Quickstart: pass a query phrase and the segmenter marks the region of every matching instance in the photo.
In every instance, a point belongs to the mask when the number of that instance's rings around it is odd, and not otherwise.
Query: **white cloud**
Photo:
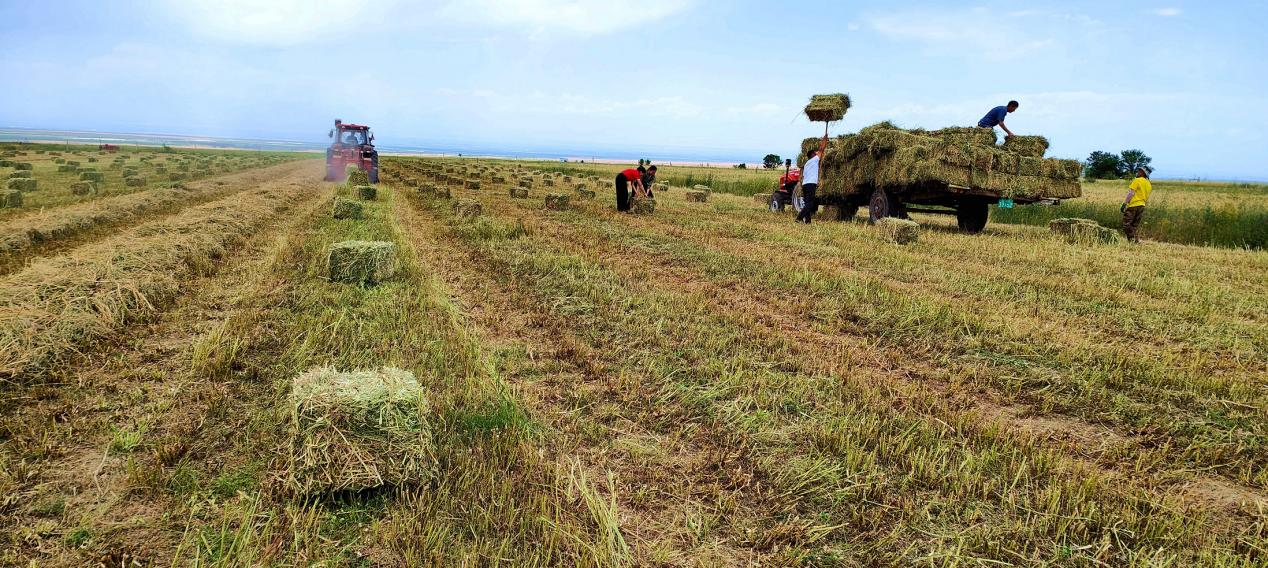
[[[1168,7],[1157,9],[1152,11],[1152,13],[1158,16],[1165,17],[1173,17],[1178,16],[1182,13],[1181,9],[1173,7]]]
[[[556,32],[584,35],[602,35],[652,22],[685,11],[690,7],[692,0],[451,0],[439,13],[444,16],[473,25],[487,24],[524,30],[533,37],[541,37]]]
[[[865,18],[866,25],[881,35],[898,41],[911,41],[924,44],[940,54],[952,53],[948,50],[969,50],[992,59],[1016,59],[1053,45],[1053,41],[1049,39],[1037,39],[1033,35],[1019,33],[996,21],[989,25],[983,25],[982,19],[992,17],[984,9],[976,8],[968,11],[918,11],[873,15]]]
[[[367,37],[367,26],[376,19],[375,15],[392,11],[392,3],[374,5],[375,10],[371,11],[369,2],[361,0],[164,0],[163,4],[168,12],[198,34],[231,42],[270,46],[291,46],[323,40],[334,42],[344,35],[343,30],[355,37],[357,42],[372,42],[372,35]]]

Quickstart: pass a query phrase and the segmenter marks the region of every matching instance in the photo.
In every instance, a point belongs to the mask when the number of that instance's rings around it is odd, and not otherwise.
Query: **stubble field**
[[[213,174],[180,190],[185,198],[137,208],[132,200],[170,187],[60,202],[0,216],[0,240],[58,223],[88,204],[126,213],[0,253],[0,563],[79,566],[87,564],[306,565],[858,566],[1259,566],[1268,560],[1268,252],[1148,241],[1138,246],[1069,244],[1037,226],[990,224],[983,235],[962,235],[950,220],[922,217],[920,241],[900,247],[860,220],[796,225],[743,196],[714,192],[705,203],[687,202],[681,185],[658,193],[652,215],[616,214],[610,188],[617,166],[590,166],[551,173],[561,165],[391,158],[360,219],[332,219],[335,198],[356,199],[353,188],[321,182],[321,160],[286,160]],[[293,377],[319,365],[348,370],[393,366],[414,373],[426,393],[430,473],[423,479],[365,491],[298,495],[286,488],[297,431],[290,393]],[[352,239],[391,242],[396,247],[396,276],[374,287],[328,281],[328,246]],[[459,218],[452,204],[461,198],[480,201],[481,215]],[[544,207],[548,192],[572,195],[563,211]],[[524,178],[529,197],[511,197]]]

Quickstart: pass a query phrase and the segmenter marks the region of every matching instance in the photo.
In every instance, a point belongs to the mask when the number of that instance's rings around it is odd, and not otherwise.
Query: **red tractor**
[[[339,119],[335,119],[333,128],[328,135],[332,140],[332,144],[327,150],[326,157],[327,171],[325,181],[343,181],[347,179],[346,166],[354,165],[367,172],[370,183],[377,183],[379,178],[378,171],[378,154],[373,144],[375,138],[368,126],[344,123]]]

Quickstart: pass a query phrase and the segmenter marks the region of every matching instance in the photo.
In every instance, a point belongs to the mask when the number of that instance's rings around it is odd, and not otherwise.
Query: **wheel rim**
[[[799,185],[794,191],[792,198],[792,203],[795,210],[800,213],[805,206],[805,200],[802,193],[802,189]]]
[[[869,213],[870,219],[874,221],[884,217],[889,216],[889,208],[888,197],[883,190],[877,189],[873,194],[869,202]]]

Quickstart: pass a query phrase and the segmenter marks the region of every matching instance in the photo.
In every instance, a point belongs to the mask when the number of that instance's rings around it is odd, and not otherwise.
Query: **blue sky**
[[[1092,150],[1144,149],[1163,175],[1268,179],[1268,47],[1262,27],[1268,16],[1265,2],[1108,2],[707,2],[692,0],[444,0],[429,2],[354,0],[165,0],[114,2],[0,2],[0,77],[0,126],[298,139],[321,142],[334,116],[373,125],[381,143],[479,146],[491,149],[569,149],[758,160],[767,152],[792,155],[801,139],[823,131],[799,114],[810,93],[841,91],[851,93],[855,108],[831,130],[841,134],[887,118],[905,126],[971,125],[989,108],[1015,97],[1023,105],[1007,122],[1018,133],[1042,133],[1052,140],[1051,155],[1084,158]]]

